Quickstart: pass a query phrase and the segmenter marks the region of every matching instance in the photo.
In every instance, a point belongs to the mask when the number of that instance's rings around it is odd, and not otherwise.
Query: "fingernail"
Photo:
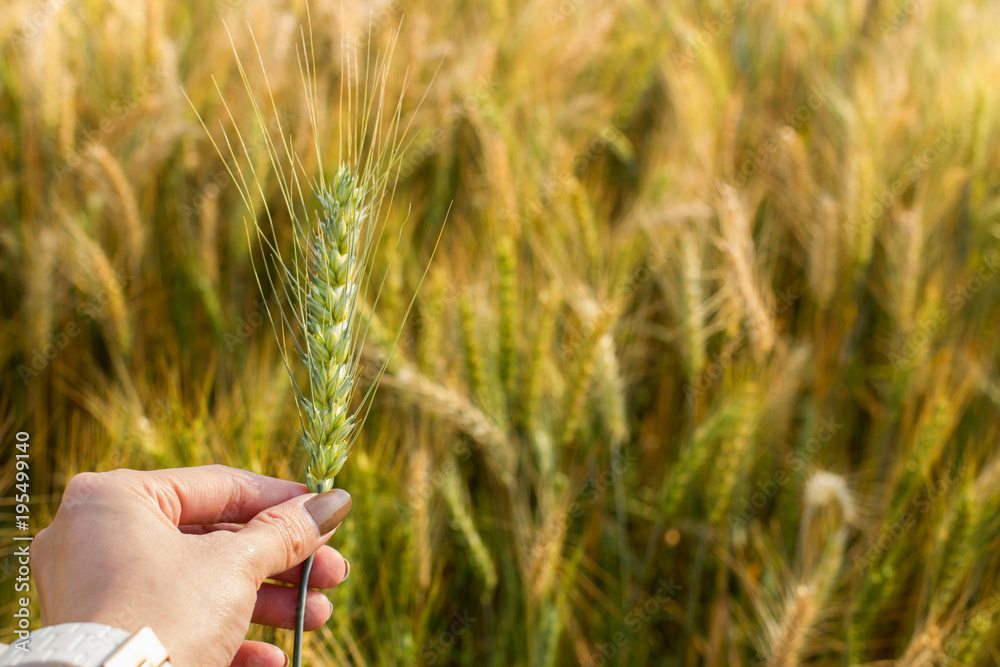
[[[345,574],[342,580],[342,582],[347,580],[349,576],[350,570],[350,563],[346,558],[344,559],[345,563]]]
[[[304,507],[312,517],[319,529],[320,534],[324,535],[332,531],[340,524],[351,508],[352,500],[348,493],[340,489],[335,489],[317,495],[305,502]]]
[[[287,653],[285,654],[284,655],[284,662],[283,667],[289,667],[290,663],[290,658]]]

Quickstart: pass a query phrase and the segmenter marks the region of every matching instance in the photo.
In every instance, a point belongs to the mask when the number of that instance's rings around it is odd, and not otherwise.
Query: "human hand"
[[[145,472],[129,470],[81,474],[71,478],[53,522],[36,535],[29,552],[39,593],[43,625],[77,622],[105,623],[132,632],[143,626],[151,627],[177,667],[283,667],[289,658],[273,644],[245,641],[250,622],[289,629],[294,625],[297,588],[265,583],[266,579],[297,585],[301,578],[301,561],[316,552],[308,584],[315,588],[332,588],[348,576],[349,564],[335,549],[324,545],[351,507],[351,497],[341,490],[309,495],[306,486],[219,465]],[[323,593],[310,590],[306,602],[305,628],[311,631],[326,623],[333,607]]]

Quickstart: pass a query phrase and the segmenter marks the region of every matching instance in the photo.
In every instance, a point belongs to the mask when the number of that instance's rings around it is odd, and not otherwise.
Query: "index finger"
[[[151,498],[157,502],[164,515],[176,525],[227,523],[246,523],[263,510],[309,492],[305,484],[282,480],[223,465],[209,465],[196,467],[140,472],[138,480]]]

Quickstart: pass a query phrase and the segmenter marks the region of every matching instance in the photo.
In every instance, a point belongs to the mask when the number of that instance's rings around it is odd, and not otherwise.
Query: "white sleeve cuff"
[[[45,627],[32,631],[27,638],[16,641],[6,647],[0,646],[0,667],[101,667],[133,636],[123,629],[98,623],[66,623]],[[170,663],[165,661],[165,652],[159,664],[168,667]],[[152,637],[152,631],[146,631]],[[141,664],[137,660],[133,665]]]

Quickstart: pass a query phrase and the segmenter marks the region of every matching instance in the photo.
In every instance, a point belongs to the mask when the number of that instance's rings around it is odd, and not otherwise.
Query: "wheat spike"
[[[840,238],[839,239],[840,228],[838,224],[838,207],[835,199],[824,192],[819,198],[815,222],[811,227],[812,231],[808,250],[809,254],[809,283],[819,306],[824,309],[830,304],[836,284],[836,269],[838,265]]]
[[[460,303],[461,324],[465,356],[465,366],[471,395],[480,401],[484,400],[486,396],[484,363],[477,330],[475,313],[471,297],[464,295]]]
[[[896,664],[900,667],[943,667],[949,664],[949,656],[943,649],[942,642],[943,638],[941,628],[934,624],[925,627],[912,641],[903,656]]]
[[[857,521],[858,513],[857,504],[843,477],[824,471],[818,471],[809,476],[804,493],[805,508],[800,527],[800,547],[801,572],[815,598],[817,607],[823,609],[838,582],[843,565],[849,527]]]
[[[458,475],[458,470],[457,466],[446,469],[442,488],[442,494],[451,512],[454,527],[464,539],[469,550],[473,565],[484,582],[483,600],[487,601],[492,598],[497,582],[496,567],[490,554],[483,542],[475,523],[468,509],[470,505],[467,494]]]
[[[439,273],[432,273],[429,282],[428,289],[425,290],[426,298],[422,298],[419,316],[421,325],[417,339],[417,360],[420,371],[432,377],[439,375],[439,366],[443,357],[441,347],[444,312],[445,289],[446,285],[444,277]]]
[[[531,593],[536,601],[542,602],[550,592],[563,549],[571,516],[565,504],[557,506],[553,503],[545,503],[552,506],[546,510],[547,514],[540,529],[536,533],[535,540],[531,547],[527,567]]]
[[[518,329],[516,309],[517,302],[516,283],[516,263],[514,243],[510,237],[503,237],[497,247],[499,278],[499,313],[500,379],[510,405],[515,399],[516,360],[515,355],[516,348],[515,333]],[[513,411],[509,404],[509,409]]]
[[[932,603],[932,614],[936,611],[941,610],[950,602],[963,576],[975,558],[974,537],[970,531],[975,519],[975,502],[968,490],[964,490],[958,500],[956,506],[946,516],[945,524],[941,531],[940,541],[935,560],[938,570],[937,580]]]
[[[767,354],[774,347],[776,333],[770,303],[774,300],[765,297],[765,293],[756,276],[756,256],[751,231],[750,215],[735,188],[723,184],[718,208],[723,234],[721,245],[729,262],[732,288],[738,296],[748,322],[751,341],[758,352]]]
[[[708,496],[713,504],[710,514],[710,522],[721,526],[734,498],[734,492],[742,478],[743,466],[748,465],[756,426],[755,417],[751,409],[747,409],[744,414],[736,416],[736,420],[731,437],[725,440],[719,454],[719,468],[709,481]]]
[[[161,52],[161,45],[163,41],[164,25],[164,13],[163,0],[147,0],[146,5],[147,36],[146,45],[147,50],[146,57],[148,63],[153,64],[158,62]]]
[[[627,440],[629,432],[625,404],[625,383],[621,375],[613,337],[609,331],[600,337],[595,361],[594,378],[598,394],[597,399],[597,407],[610,437],[614,443],[622,443]]]
[[[545,374],[545,366],[552,344],[552,338],[558,306],[553,292],[545,289],[538,299],[539,311],[535,317],[534,337],[527,363],[524,367],[522,385],[522,420],[529,433],[534,434],[541,428],[538,418],[543,388],[543,381]]]
[[[804,492],[804,510],[800,526],[799,548],[798,552],[800,574],[795,577],[800,581],[784,602],[779,621],[767,621],[767,663],[776,667],[791,667],[801,664],[807,652],[809,636],[823,617],[828,601],[836,587],[843,565],[849,525],[856,520],[858,511],[855,500],[842,476],[819,470],[807,480]],[[766,619],[771,618],[765,606],[760,602],[760,608]]]
[[[62,97],[65,91],[63,84],[64,77],[69,75],[64,66],[64,45],[67,41],[58,16],[51,19],[43,29],[44,33],[37,42],[42,49],[42,63],[41,80],[38,90],[41,121],[46,131],[51,133],[58,128],[62,107],[65,101]]]
[[[600,242],[600,236],[598,232],[598,223],[586,191],[577,180],[573,178],[573,196],[572,200],[573,210],[577,219],[581,237],[581,241],[585,254],[588,266],[592,271],[600,266],[602,253]]]
[[[595,363],[598,353],[599,342],[612,322],[611,314],[606,310],[600,310],[595,307],[586,314],[585,325],[587,329],[582,338],[565,385],[562,425],[561,444],[566,445],[573,441],[581,427],[589,390],[593,381]]]
[[[771,648],[771,657],[768,664],[774,667],[793,667],[800,664],[800,655],[805,644],[807,635],[816,613],[816,605],[812,594],[807,585],[799,585],[786,604],[784,616],[773,637]]]
[[[706,361],[705,344],[706,335],[703,314],[704,292],[703,286],[702,267],[703,246],[697,235],[685,225],[680,234],[681,256],[680,286],[684,310],[683,315],[683,322],[685,353],[684,357],[689,379],[694,380],[702,370]]]
[[[896,224],[892,229],[892,248],[889,255],[894,270],[896,287],[895,296],[892,302],[896,315],[904,332],[908,334],[913,326],[916,310],[923,243],[923,227],[922,212],[918,209],[897,212]]]
[[[128,254],[133,266],[137,266],[141,259],[143,251],[145,233],[134,192],[119,161],[102,144],[93,143],[89,151],[91,156],[106,175],[116,195],[119,199],[123,212],[120,222],[123,236],[126,240]]]
[[[508,485],[513,483],[516,471],[516,453],[503,430],[497,423],[470,401],[454,390],[434,381],[421,373],[405,361],[397,359],[391,372],[382,379],[382,386],[395,390],[424,413],[435,417],[471,439],[480,449],[500,480]]]
[[[351,450],[355,417],[351,412],[351,397],[354,387],[354,349],[357,326],[356,303],[361,286],[360,250],[361,232],[369,213],[364,191],[356,187],[354,174],[342,168],[329,188],[317,192],[321,208],[315,227],[305,244],[308,282],[303,286],[306,322],[304,359],[309,370],[311,395],[299,401],[306,416],[302,442],[309,457],[307,478],[311,488],[324,488],[339,472]]]
[[[59,156],[65,160],[73,150],[75,141],[77,120],[78,120],[75,101],[76,89],[76,80],[69,73],[64,71],[60,80],[64,90],[61,97],[62,103],[59,116],[58,141]]]
[[[26,289],[23,305],[28,326],[24,331],[27,348],[43,343],[48,343],[53,328],[55,304],[55,268],[58,257],[59,238],[55,231],[46,225],[37,230],[36,238],[26,255],[25,283]]]
[[[100,244],[90,237],[71,216],[65,214],[62,218],[62,225],[71,244],[63,243],[61,249],[67,265],[71,267],[74,281],[91,299],[87,303],[87,316],[101,311],[107,318],[106,323],[119,349],[127,353],[131,350],[132,334],[120,277],[115,272],[108,258]]]
[[[713,453],[713,445],[721,426],[725,427],[729,421],[738,417],[740,410],[739,403],[733,403],[720,408],[713,412],[690,434],[679,455],[677,462],[670,468],[668,477],[664,485],[661,503],[662,514],[666,520],[672,519],[680,506],[690,485],[695,477],[704,467]]]
[[[778,131],[778,141],[782,151],[781,159],[775,161],[777,174],[773,188],[774,197],[796,236],[808,235],[818,188],[811,174],[807,150],[799,133],[793,127],[785,126]]]

